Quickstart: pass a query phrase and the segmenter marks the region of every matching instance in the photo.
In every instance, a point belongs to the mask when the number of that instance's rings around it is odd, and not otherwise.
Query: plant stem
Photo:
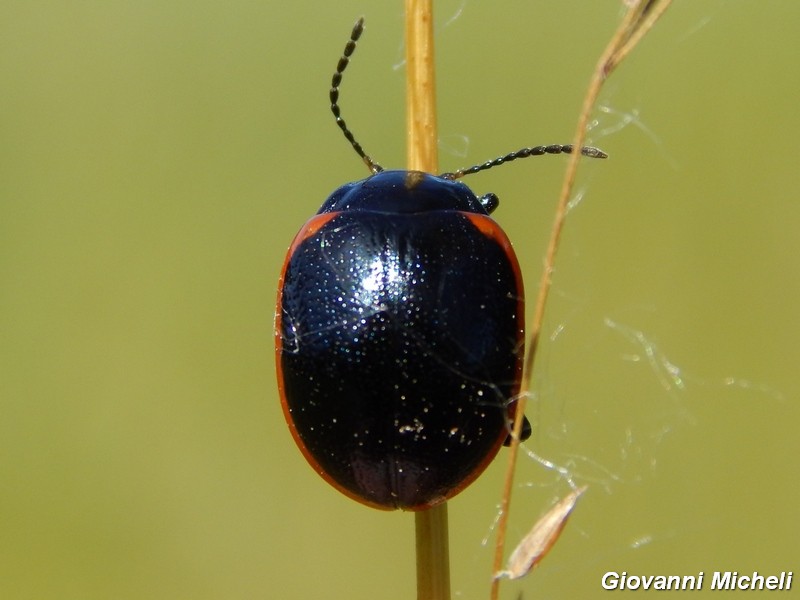
[[[438,141],[435,94],[434,49],[432,14],[432,0],[406,0],[406,37],[407,99],[406,103],[407,137],[407,169],[438,173],[437,145]]]
[[[417,596],[418,600],[450,600],[448,521],[447,502],[428,510],[415,512],[416,540]]]
[[[545,309],[552,280],[558,248],[568,209],[568,204],[581,154],[576,152],[570,156],[558,201],[550,238],[546,252],[525,360],[523,383],[523,391],[517,404],[512,440],[510,448],[498,524],[493,570],[496,574],[502,569],[502,565],[512,486],[527,395],[525,392],[530,390],[535,359],[543,323]],[[628,3],[628,10],[597,63],[586,93],[573,140],[574,148],[583,147],[589,119],[603,85],[607,78],[640,41],[670,5],[671,0],[636,0]],[[490,600],[496,600],[499,596],[499,579],[494,578],[490,593]]]
[[[432,173],[438,172],[436,107],[435,100],[434,45],[432,15],[432,0],[405,0],[406,28],[407,110],[407,169]],[[416,512],[416,548],[417,600],[450,600],[448,522],[446,502],[431,509]]]

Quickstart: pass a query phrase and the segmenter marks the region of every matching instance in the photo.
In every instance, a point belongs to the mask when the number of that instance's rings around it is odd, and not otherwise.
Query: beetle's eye
[[[499,205],[499,199],[496,194],[492,193],[487,193],[478,199],[480,204],[488,213],[492,213]]]

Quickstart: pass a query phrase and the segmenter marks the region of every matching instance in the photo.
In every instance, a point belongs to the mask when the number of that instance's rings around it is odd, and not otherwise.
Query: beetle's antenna
[[[573,153],[573,147],[570,143],[566,145],[555,145],[527,147],[483,163],[451,172],[442,174],[440,177],[450,180],[455,180],[464,176],[472,174],[513,161],[520,158],[526,158],[532,156],[539,156],[545,154],[550,154]],[[593,147],[581,147],[581,155],[593,158],[606,158],[609,156],[600,149]]]
[[[336,70],[332,78],[330,93],[331,110],[336,120],[337,124],[354,149],[363,160],[373,174],[383,171],[382,167],[371,159],[364,151],[360,144],[355,140],[354,136],[347,126],[344,120],[340,115],[340,108],[338,104],[339,88],[343,74],[356,47],[357,42],[364,30],[364,20],[362,16],[356,23],[351,33],[350,38],[345,47],[343,54],[339,60]]]

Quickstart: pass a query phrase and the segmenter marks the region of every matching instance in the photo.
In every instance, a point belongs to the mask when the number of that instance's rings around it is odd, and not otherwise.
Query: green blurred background
[[[337,185],[367,175],[333,123],[326,104],[330,75],[355,18],[365,14],[368,27],[342,92],[343,113],[368,151],[386,167],[401,167],[405,156],[401,2],[108,1],[32,2],[5,0],[0,9],[0,597],[12,599],[412,598],[414,594],[413,515],[370,510],[338,495],[307,467],[285,428],[275,387],[271,330],[278,273],[290,238]],[[596,598],[605,571],[682,575],[719,570],[800,571],[800,487],[794,460],[800,450],[797,366],[800,238],[798,70],[800,3],[696,0],[676,3],[646,42],[608,83],[591,137],[612,159],[584,163],[577,186],[583,200],[569,215],[538,365],[530,450],[568,470],[577,483],[591,485],[558,545],[533,577],[504,587],[504,598]],[[435,9],[442,170],[473,164],[524,145],[569,141],[591,68],[619,18],[619,3],[441,1]],[[517,245],[532,300],[565,159],[544,156],[470,178],[475,192],[495,191],[502,200],[496,216]],[[450,504],[454,598],[486,598],[492,550],[483,543],[497,514],[502,462]],[[528,455],[519,467],[510,536],[517,539],[568,485]]]

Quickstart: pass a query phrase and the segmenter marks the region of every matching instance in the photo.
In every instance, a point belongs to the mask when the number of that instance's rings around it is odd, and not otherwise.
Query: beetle
[[[284,416],[297,445],[314,470],[342,493],[364,504],[381,509],[424,510],[456,495],[480,475],[509,437],[521,378],[524,343],[524,293],[519,264],[508,237],[490,215],[499,204],[496,194],[477,195],[457,179],[522,157],[572,152],[570,144],[525,148],[479,165],[440,175],[413,171],[385,170],[365,153],[342,119],[338,102],[340,81],[363,30],[362,18],[356,24],[335,71],[330,92],[331,110],[341,131],[371,171],[370,177],[340,186],[296,235],[287,254],[280,277],[275,322],[275,336],[278,382]],[[584,155],[605,158],[603,151],[589,147],[580,149]],[[523,438],[531,433],[527,419]]]

